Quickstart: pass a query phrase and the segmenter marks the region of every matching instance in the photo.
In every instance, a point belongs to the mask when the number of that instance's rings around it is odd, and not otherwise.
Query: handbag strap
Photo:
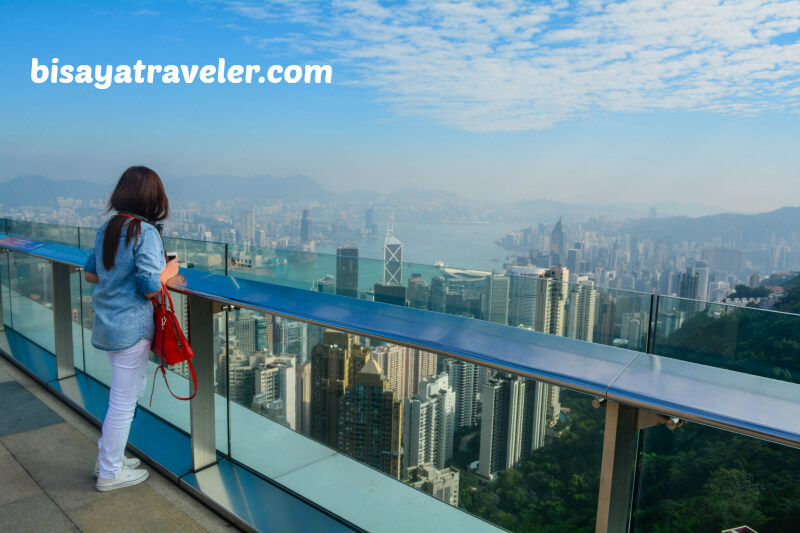
[[[197,390],[197,380],[191,359],[187,359],[187,361],[194,385],[194,392],[190,395],[192,396],[184,397],[177,396],[170,388],[166,374],[166,370],[163,361],[156,369],[154,374],[153,385],[151,392],[150,402],[149,406],[152,406],[152,402],[157,374],[159,369],[161,370],[164,380],[170,394],[177,399],[182,400],[191,400],[196,396]]]

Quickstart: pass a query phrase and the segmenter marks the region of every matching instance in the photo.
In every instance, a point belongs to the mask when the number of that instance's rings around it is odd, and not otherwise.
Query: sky
[[[304,173],[334,191],[365,189],[390,192],[406,187],[441,189],[469,199],[512,200],[541,198],[576,203],[698,203],[738,212],[761,212],[800,202],[800,0],[680,1],[401,2],[212,0],[85,2],[27,0],[0,5],[0,181],[24,174],[112,182],[131,163],[152,166],[165,180],[202,174],[287,176]],[[32,58],[48,66],[56,56],[62,65],[215,64],[223,57],[228,64],[330,64],[333,72],[331,84],[129,84],[100,89],[88,84],[34,83],[31,79]]]

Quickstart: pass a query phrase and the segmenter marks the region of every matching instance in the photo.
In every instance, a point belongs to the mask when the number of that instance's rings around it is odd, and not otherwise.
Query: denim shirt
[[[161,291],[160,275],[166,264],[163,245],[157,228],[142,221],[140,237],[125,247],[125,236],[130,219],[123,227],[113,269],[109,270],[104,269],[102,258],[103,238],[107,223],[98,230],[94,249],[89,255],[84,267],[86,272],[98,274],[99,280],[93,293],[92,303],[95,314],[92,338],[92,345],[99,349],[107,351],[118,351],[131,347],[143,338],[152,339],[154,334],[154,325],[152,304],[143,294]]]

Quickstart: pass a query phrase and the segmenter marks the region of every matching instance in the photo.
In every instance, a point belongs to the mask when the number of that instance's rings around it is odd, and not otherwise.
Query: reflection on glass
[[[79,230],[77,227],[58,225],[22,220],[15,220],[7,219],[7,234],[23,237],[33,240],[66,245],[78,247],[78,234]]]
[[[2,290],[2,300],[0,303],[2,305],[3,317],[3,322],[7,325],[11,325],[12,316],[11,309],[11,304],[10,275],[9,271],[11,254],[4,251],[0,251],[0,290]]]
[[[603,412],[592,408],[589,397],[551,385],[422,351],[263,313],[243,310],[228,313],[226,320],[229,347],[227,391],[218,377],[218,393],[227,393],[231,401],[231,457],[275,479],[298,466],[293,461],[320,459],[331,453],[307,440],[295,440],[289,449],[278,447],[284,431],[293,430],[431,495],[517,532],[540,527],[577,531],[594,529],[603,435]]]
[[[10,288],[9,292],[11,317],[16,331],[25,336],[49,352],[54,354],[55,346],[53,319],[53,293],[51,265],[49,261],[33,257],[25,254],[11,252],[9,256],[10,276]]]
[[[633,522],[635,531],[721,531],[746,525],[756,531],[795,533],[800,523],[800,484],[797,474],[800,469],[800,450],[690,423],[674,432],[661,425],[645,430],[642,472]]]
[[[794,289],[774,307],[777,312],[676,298],[660,297],[656,319],[656,332],[654,344],[654,353],[674,358],[786,381],[800,382],[800,345],[797,341],[800,328],[800,314],[789,314],[798,312],[796,301],[799,290]]]

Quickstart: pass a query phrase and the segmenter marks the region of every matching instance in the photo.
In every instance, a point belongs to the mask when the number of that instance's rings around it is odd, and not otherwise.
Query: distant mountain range
[[[361,202],[381,200],[404,201],[460,200],[456,195],[442,191],[405,188],[390,194],[384,194],[374,191],[352,191],[341,193],[329,191],[311,178],[303,175],[297,175],[281,178],[265,175],[248,177],[208,175],[165,180],[165,187],[171,199],[178,203],[196,202],[200,204],[212,204],[218,201],[241,200],[255,204],[269,204],[279,201],[290,203],[341,201],[345,200]],[[0,183],[0,204],[9,207],[54,205],[58,197],[66,197],[106,200],[114,185],[107,183],[102,184],[86,180],[56,180],[39,175],[22,175]]]
[[[561,215],[568,223],[603,216],[610,220],[628,220],[621,225],[619,232],[664,239],[671,243],[683,241],[704,242],[716,237],[735,240],[740,243],[763,242],[772,231],[779,238],[800,230],[800,207],[785,207],[772,212],[752,215],[718,214],[692,218],[685,216],[658,218],[641,218],[649,207],[629,204],[595,205],[581,205],[538,199],[498,204],[494,204],[494,212],[504,221],[520,221],[520,227],[539,221],[555,222]],[[193,202],[203,205],[211,205],[218,201],[242,201],[253,204],[271,204],[277,201],[292,203],[347,201],[392,205],[435,201],[443,204],[459,205],[465,203],[459,196],[445,191],[405,188],[390,194],[368,191],[331,192],[309,177],[301,175],[279,178],[267,175],[248,177],[205,175],[165,181],[165,186],[175,205]],[[54,207],[58,197],[106,200],[113,185],[83,180],[56,180],[40,175],[22,175],[0,183],[0,207],[41,206]],[[710,208],[698,205],[660,204],[659,209],[691,213]],[[478,211],[489,212],[492,207],[488,203]]]
[[[632,220],[626,223],[619,229],[619,233],[627,233],[647,236],[653,239],[660,238],[670,243],[685,241],[692,242],[704,242],[719,236],[724,240],[733,240],[743,247],[747,243],[763,243],[772,232],[777,237],[787,237],[794,233],[800,232],[800,207],[784,207],[771,212],[747,215],[726,213],[695,218],[685,217],[673,217],[657,219],[647,218]]]

